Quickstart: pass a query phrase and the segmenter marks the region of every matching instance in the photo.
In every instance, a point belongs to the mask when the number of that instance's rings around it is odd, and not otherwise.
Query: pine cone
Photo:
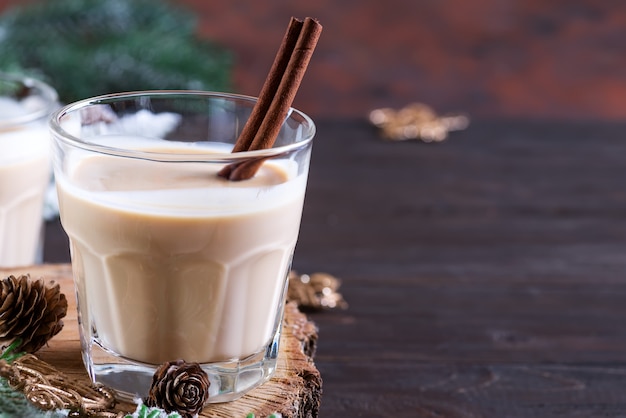
[[[0,347],[6,347],[18,338],[22,341],[16,351],[36,352],[63,328],[62,318],[67,314],[67,301],[65,295],[60,292],[60,286],[52,282],[47,286],[42,279],[31,280],[29,275],[22,275],[17,278],[12,275],[0,281]]]
[[[187,363],[183,360],[172,361],[161,365],[154,374],[149,394],[145,402],[147,406],[160,408],[168,412],[177,412],[184,418],[191,418],[199,413],[209,396],[209,381],[208,376],[198,363]]]

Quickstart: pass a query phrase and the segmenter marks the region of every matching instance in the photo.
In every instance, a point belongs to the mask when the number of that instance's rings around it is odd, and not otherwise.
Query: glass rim
[[[27,75],[11,73],[0,72],[0,81],[11,82],[21,85],[37,92],[33,96],[41,97],[44,101],[44,105],[39,108],[19,116],[4,119],[0,119],[0,129],[4,129],[33,122],[50,116],[58,105],[58,93],[52,86],[40,80]]]
[[[316,127],[312,119],[303,112],[292,107],[288,113],[286,119],[296,113],[302,120],[301,125],[308,125],[303,140],[290,144],[265,149],[232,153],[231,151],[206,154],[192,153],[172,153],[131,149],[88,142],[67,132],[61,125],[60,121],[65,115],[93,105],[109,104],[113,102],[146,97],[156,97],[163,98],[176,96],[180,97],[219,98],[248,102],[254,105],[257,99],[256,97],[232,93],[195,90],[143,90],[106,94],[80,100],[69,104],[53,112],[49,120],[48,125],[56,141],[88,151],[119,157],[134,158],[160,162],[229,162],[261,158],[269,158],[284,154],[288,154],[305,147],[311,143],[316,132]]]

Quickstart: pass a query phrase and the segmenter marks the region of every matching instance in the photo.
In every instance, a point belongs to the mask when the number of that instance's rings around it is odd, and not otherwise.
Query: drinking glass
[[[91,378],[117,390],[121,398],[145,397],[154,372],[161,363],[180,359],[200,363],[210,379],[209,402],[231,401],[267,380],[276,368],[287,279],[299,229],[315,126],[309,116],[291,108],[273,148],[235,153],[230,152],[255,103],[254,98],[230,94],[186,91],[146,91],[100,96],[70,104],[54,114],[50,123],[53,140],[53,158],[62,224],[70,239],[73,275],[76,287],[83,359]],[[230,181],[217,174],[223,167],[256,159],[264,161],[258,172],[248,180]]]
[[[49,116],[57,107],[57,95],[54,89],[45,83],[26,77],[0,73],[0,267],[11,267],[31,265],[41,260],[43,239],[43,210],[45,193],[51,179],[49,135],[46,124]]]

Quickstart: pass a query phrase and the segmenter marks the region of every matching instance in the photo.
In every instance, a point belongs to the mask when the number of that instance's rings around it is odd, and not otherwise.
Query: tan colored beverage
[[[146,397],[155,369],[164,362],[182,359],[199,363],[210,379],[209,402],[232,401],[267,380],[276,370],[287,277],[298,235],[315,126],[307,116],[291,108],[272,149],[232,153],[233,146],[255,103],[253,98],[219,93],[158,91],[115,94],[81,101],[61,109],[51,120],[54,162],[62,225],[70,238],[73,274],[77,292],[83,360],[92,379],[115,389],[123,398]],[[231,181],[217,175],[227,165],[244,163],[256,158],[263,162],[259,171],[249,180]]]
[[[103,345],[121,355],[137,361],[157,364],[179,358],[202,363],[244,358],[260,351],[271,338],[275,325],[273,312],[282,296],[284,278],[275,273],[287,271],[297,238],[305,189],[297,182],[288,184],[288,173],[278,165],[267,164],[251,181],[232,183],[216,175],[217,166],[189,165],[172,176],[159,163],[114,159],[103,155],[82,159],[71,172],[69,182],[59,178],[58,185],[62,224],[71,239],[78,289],[90,308],[84,309],[82,319],[91,323]],[[154,202],[170,200],[179,203],[182,213],[160,208]],[[224,199],[223,192],[234,187],[236,193]],[[258,194],[265,196],[251,204]]]
[[[44,196],[51,174],[47,138],[47,132],[43,129],[26,129],[0,133],[0,266],[23,266],[30,265],[35,262],[42,231]],[[26,155],[17,155],[13,154],[16,158],[10,158],[15,148],[12,144],[19,144]]]
[[[43,218],[44,196],[51,177],[49,135],[46,125],[47,119],[57,104],[56,92],[46,84],[30,79],[0,73],[0,266],[8,267],[32,265],[40,261]]]

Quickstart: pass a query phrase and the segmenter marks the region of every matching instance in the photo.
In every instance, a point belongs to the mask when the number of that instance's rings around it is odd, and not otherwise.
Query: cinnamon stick
[[[307,17],[303,22],[298,19],[292,18],[282,43],[250,117],[243,129],[234,147],[233,152],[247,151],[272,148],[294,99],[320,35],[322,27],[317,20]],[[234,181],[252,178],[262,163],[264,159],[256,159],[237,164],[232,164],[223,168],[218,175]]]
[[[239,152],[248,150],[253,141],[255,135],[258,130],[265,115],[268,111],[273,98],[280,84],[282,77],[286,70],[292,53],[295,47],[303,25],[302,21],[292,17],[269,73],[260,92],[256,103],[249,118],[246,123],[232,151],[233,152]]]

